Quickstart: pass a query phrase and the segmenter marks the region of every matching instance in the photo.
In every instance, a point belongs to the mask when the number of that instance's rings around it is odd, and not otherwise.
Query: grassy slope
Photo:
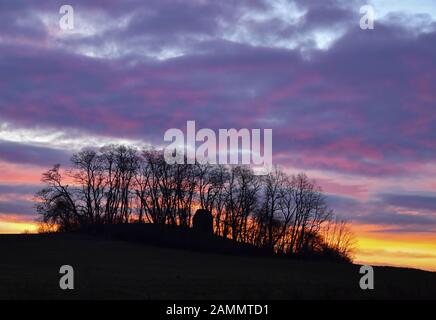
[[[58,298],[73,298],[188,299],[215,298],[226,299],[241,298],[245,299],[358,298],[436,298],[436,273],[408,269],[375,267],[375,291],[361,291],[358,285],[359,279],[358,266],[321,262],[297,261],[260,257],[239,257],[160,248],[98,238],[75,235],[58,235],[49,236],[33,235],[0,235],[0,299],[19,298],[35,299]],[[76,290],[71,291],[63,291],[59,289],[59,267],[64,264],[71,264],[75,269]]]

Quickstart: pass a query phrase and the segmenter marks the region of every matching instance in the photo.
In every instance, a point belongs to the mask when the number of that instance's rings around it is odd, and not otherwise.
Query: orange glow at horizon
[[[436,271],[436,235],[428,234],[412,234],[380,233],[375,232],[381,227],[369,225],[354,225],[353,228],[358,243],[356,249],[354,262],[358,264],[381,265],[416,268],[425,270]],[[35,233],[39,230],[37,222],[24,221],[20,221],[16,218],[10,220],[0,219],[0,234],[18,234],[26,232]]]
[[[425,270],[436,271],[436,235],[428,233],[391,233],[387,231],[377,232],[382,230],[380,226],[366,225],[354,225],[353,228],[358,242],[354,262],[358,264],[380,265],[416,268]]]

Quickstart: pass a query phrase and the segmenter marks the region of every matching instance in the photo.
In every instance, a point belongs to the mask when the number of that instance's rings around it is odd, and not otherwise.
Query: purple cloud
[[[346,175],[363,179],[413,177],[426,177],[433,174],[431,165],[436,159],[436,113],[434,109],[436,98],[436,26],[434,21],[415,16],[391,15],[388,20],[378,21],[375,30],[360,31],[358,10],[363,1],[290,1],[286,2],[254,1],[107,1],[82,1],[74,1],[77,30],[69,35],[61,33],[57,26],[60,1],[8,1],[0,4],[0,121],[29,131],[47,128],[61,132],[81,132],[89,136],[143,140],[157,145],[162,144],[165,130],[173,127],[184,128],[187,120],[195,120],[199,127],[217,128],[273,128],[274,162],[292,169],[321,171],[332,175]],[[379,189],[368,202],[332,199],[338,210],[350,210],[356,219],[380,224],[421,225],[433,221],[430,216],[404,217],[387,209],[389,205],[432,211],[432,199],[418,196],[381,195]],[[32,145],[30,141],[17,143],[0,136],[0,159],[5,162],[48,166],[56,162],[67,162],[71,151]],[[377,208],[376,202],[382,202],[383,209]]]

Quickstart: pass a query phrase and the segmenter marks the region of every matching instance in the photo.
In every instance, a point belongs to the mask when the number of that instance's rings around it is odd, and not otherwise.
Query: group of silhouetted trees
[[[189,228],[192,224],[193,212],[202,207],[213,214],[213,234],[274,251],[281,254],[306,255],[314,254],[335,256],[344,259],[350,259],[352,246],[352,236],[346,223],[338,219],[327,205],[320,188],[304,174],[290,176],[277,168],[266,176],[256,176],[248,166],[232,166],[201,164],[167,164],[161,151],[149,150],[141,152],[133,148],[124,146],[107,146],[98,151],[88,150],[77,153],[72,158],[72,169],[62,170],[58,164],[43,174],[42,181],[47,185],[36,194],[38,199],[36,207],[46,230],[71,231],[90,225],[128,223],[147,223],[176,225]]]

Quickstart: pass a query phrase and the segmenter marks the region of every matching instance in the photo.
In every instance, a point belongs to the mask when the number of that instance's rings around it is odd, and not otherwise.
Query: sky
[[[436,2],[431,0],[414,1],[308,0],[241,0],[237,1],[175,0],[123,1],[81,0],[68,2],[74,9],[74,29],[65,31],[59,27],[61,1],[4,1],[0,2],[0,233],[16,233],[36,230],[33,195],[40,187],[41,173],[56,163],[67,165],[72,154],[84,147],[118,143],[146,146],[161,146],[166,129],[185,128],[187,120],[195,120],[199,128],[273,128],[273,162],[290,173],[305,172],[322,186],[330,206],[340,215],[351,221],[358,243],[355,262],[404,266],[436,270]],[[372,4],[375,14],[374,30],[360,29],[360,6]]]

